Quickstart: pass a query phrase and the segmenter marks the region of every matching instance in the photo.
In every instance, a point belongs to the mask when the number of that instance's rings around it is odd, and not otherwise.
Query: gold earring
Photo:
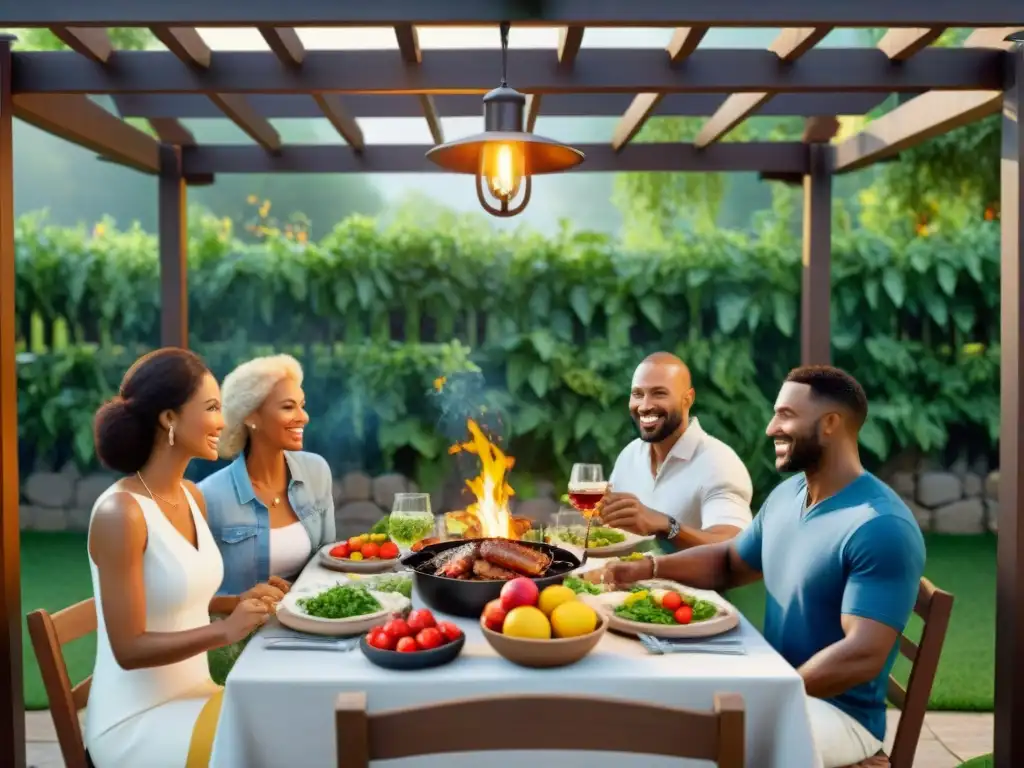
[[[249,425],[251,430],[255,431],[257,428],[255,424],[251,424]]]
[[[168,436],[168,441],[170,446],[174,446],[174,428],[173,424],[169,427]]]

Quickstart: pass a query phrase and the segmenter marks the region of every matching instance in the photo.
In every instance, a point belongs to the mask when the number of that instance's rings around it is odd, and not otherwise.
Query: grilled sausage
[[[520,575],[533,576],[539,576],[551,565],[551,557],[545,553],[509,540],[499,539],[489,539],[480,544],[480,557],[498,566],[515,572]]]
[[[473,566],[473,575],[478,578],[484,580],[494,580],[505,581],[517,578],[520,574],[505,568],[496,565],[483,559],[477,559]]]

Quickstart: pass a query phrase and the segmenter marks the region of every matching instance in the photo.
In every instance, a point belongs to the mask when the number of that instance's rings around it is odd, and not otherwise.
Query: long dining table
[[[637,639],[607,632],[593,652],[576,664],[556,669],[526,669],[510,663],[492,651],[475,620],[443,616],[459,625],[466,635],[465,649],[452,664],[411,673],[386,670],[369,663],[360,650],[283,650],[270,647],[275,640],[296,635],[273,618],[244,648],[227,678],[210,768],[333,768],[338,764],[333,704],[340,692],[365,692],[370,713],[469,697],[525,694],[590,695],[656,703],[710,711],[715,693],[740,693],[746,706],[746,763],[749,768],[821,768],[812,740],[802,679],[744,617],[733,631],[743,655],[700,652],[651,654]],[[389,768],[476,768],[483,764],[500,768],[565,761],[567,753],[516,751],[501,753],[459,753],[388,761]],[[574,757],[572,764],[598,768],[672,768],[708,766],[706,761],[690,761],[636,754],[586,752]],[[293,584],[293,591],[313,594],[349,577],[322,567],[315,557]],[[637,733],[637,748],[642,748],[643,734]],[[413,606],[423,607],[414,591]]]

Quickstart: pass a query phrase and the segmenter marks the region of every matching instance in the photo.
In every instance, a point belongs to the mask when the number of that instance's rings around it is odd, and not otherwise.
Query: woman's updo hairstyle
[[[134,474],[143,467],[151,455],[159,426],[159,415],[166,410],[178,410],[193,397],[209,370],[200,357],[191,351],[170,347],[156,350],[138,359],[127,371],[120,386],[118,395],[99,408],[94,419],[94,439],[97,456],[106,467],[125,474]]]

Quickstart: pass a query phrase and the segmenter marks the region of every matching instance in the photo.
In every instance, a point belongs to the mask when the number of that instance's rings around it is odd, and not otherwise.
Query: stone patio
[[[970,713],[936,712],[927,714],[915,758],[914,768],[954,768],[964,761],[992,751],[993,733],[993,719],[991,713]],[[26,716],[27,752],[27,761],[29,768],[64,768],[49,712],[28,712]],[[895,710],[890,710],[888,731],[890,735],[886,742],[887,752],[891,747],[891,743],[899,713]]]

